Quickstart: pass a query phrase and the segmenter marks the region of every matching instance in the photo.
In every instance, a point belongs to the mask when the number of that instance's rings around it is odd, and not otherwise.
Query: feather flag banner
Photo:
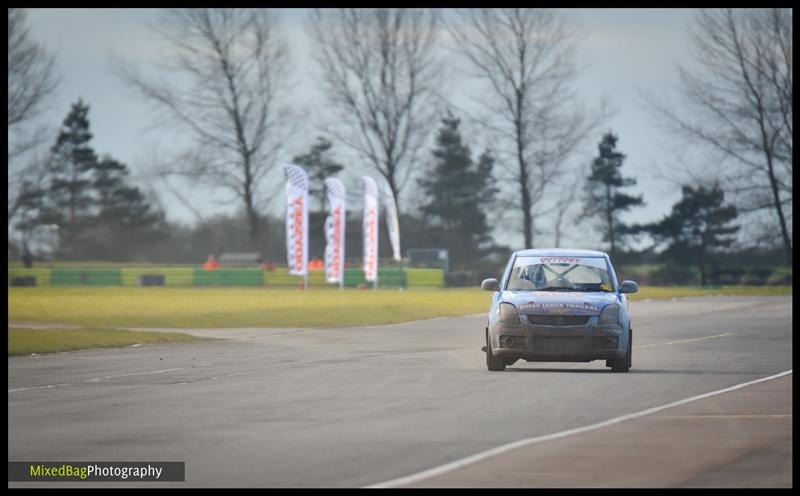
[[[399,223],[395,199],[391,189],[387,182],[384,186],[385,209],[386,211],[386,219],[389,236],[392,247],[394,261],[401,261],[401,253],[400,238]]]
[[[325,262],[326,282],[331,283],[337,283],[342,287],[344,280],[346,209],[346,193],[344,185],[339,179],[329,178],[324,183],[329,212],[325,222],[325,237],[326,241],[325,256]]]
[[[365,280],[377,283],[378,273],[378,228],[379,224],[378,209],[378,189],[374,180],[367,176],[362,177],[364,192],[363,231],[363,251]]]
[[[285,167],[285,174],[287,179],[286,192],[287,207],[286,212],[286,233],[288,266],[290,275],[307,275],[308,257],[308,176],[302,167],[288,163]]]

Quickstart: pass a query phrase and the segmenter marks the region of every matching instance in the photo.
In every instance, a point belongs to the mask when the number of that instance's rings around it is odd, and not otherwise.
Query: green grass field
[[[473,314],[487,311],[491,295],[475,288],[392,290],[375,291],[323,289],[309,291],[257,288],[231,288],[47,287],[25,288],[10,287],[9,292],[9,322],[36,322],[74,324],[90,327],[188,327],[202,328],[231,327],[334,327],[388,324],[435,317]],[[791,295],[792,286],[732,287],[719,288],[663,287],[645,287],[630,300],[723,294],[728,295]]]
[[[8,355],[28,355],[34,353],[48,353],[96,348],[104,348],[123,347],[138,344],[196,341],[204,339],[184,334],[176,333],[147,332],[96,328],[72,329],[61,329],[55,328],[35,329],[12,328],[8,327]]]
[[[640,288],[639,292],[630,296],[631,301],[647,299],[655,299],[679,297],[720,295],[731,296],[788,296],[792,295],[792,286],[730,286],[708,287],[665,287],[649,286]]]
[[[24,321],[66,323],[88,326],[159,327],[316,327],[359,326],[392,323],[442,316],[450,316],[474,313],[488,308],[490,294],[475,289],[417,290],[357,290],[315,289],[310,291],[257,288],[160,288],[117,287],[97,288],[78,287],[73,288],[42,287],[38,288],[9,288],[9,321]]]

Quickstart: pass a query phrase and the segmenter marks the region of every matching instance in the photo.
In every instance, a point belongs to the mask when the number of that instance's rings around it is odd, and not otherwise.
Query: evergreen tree
[[[161,221],[162,217],[161,212],[155,211],[139,188],[129,184],[129,172],[127,166],[109,157],[105,157],[96,164],[93,176],[93,184],[96,195],[97,219],[102,222],[112,222],[122,229],[136,229],[153,225]]]
[[[26,219],[23,228],[31,228],[41,224],[54,224],[58,226],[60,238],[59,256],[67,258],[100,259],[121,261],[137,255],[145,245],[159,236],[163,222],[163,213],[154,209],[139,189],[130,184],[128,169],[125,165],[109,157],[99,160],[90,143],[92,137],[88,116],[89,106],[79,99],[72,107],[63,123],[47,165],[47,180],[44,188],[29,193],[30,209],[39,211],[35,218]]]
[[[331,142],[323,137],[318,137],[316,143],[312,145],[308,153],[302,155],[298,155],[293,158],[293,163],[304,167],[309,176],[309,195],[318,200],[319,208],[318,212],[323,212],[326,204],[324,184],[325,179],[333,176],[343,169],[343,165],[333,160],[330,155],[332,146]]]
[[[312,211],[309,204],[309,227],[312,233],[322,233],[326,215],[325,211],[326,199],[324,184],[325,179],[332,177],[343,169],[343,165],[335,161],[331,156],[332,143],[324,137],[318,137],[316,142],[312,145],[307,153],[293,157],[293,163],[304,167],[309,177],[309,195],[317,201],[318,208]],[[324,257],[325,243],[324,237],[312,235],[309,240],[309,257],[314,258],[320,258]]]
[[[136,256],[142,250],[143,246],[157,239],[162,235],[163,213],[152,206],[138,187],[130,184],[129,173],[126,165],[109,157],[105,157],[96,163],[93,173],[93,183],[95,211],[87,239],[92,243],[83,250],[93,259],[126,260]]]
[[[619,215],[633,207],[645,205],[641,195],[637,197],[620,192],[620,189],[637,184],[635,178],[626,178],[622,176],[620,171],[626,156],[616,149],[617,137],[611,133],[606,133],[598,145],[599,155],[592,162],[591,173],[587,179],[585,187],[586,196],[584,208],[584,216],[597,218],[604,240],[610,243],[610,255],[614,258],[618,247],[622,245],[622,239],[624,235],[629,233],[631,229],[619,220]]]
[[[89,216],[93,200],[91,193],[92,181],[92,172],[97,162],[97,157],[89,142],[92,138],[88,117],[89,106],[79,99],[71,108],[61,127],[56,142],[51,149],[51,156],[47,164],[48,181],[40,218],[42,223],[58,225],[61,238],[61,250],[73,254],[77,249],[79,233]]]
[[[460,120],[448,114],[443,120],[436,141],[436,147],[433,151],[434,164],[428,176],[417,180],[428,201],[421,209],[427,222],[441,230],[443,243],[449,252],[451,269],[472,268],[483,257],[492,250],[489,226],[486,219],[485,211],[491,204],[497,191],[492,178],[494,159],[488,151],[484,152],[476,163],[472,159],[469,147],[463,143],[459,128]]]
[[[23,180],[20,186],[16,201],[18,206],[17,211],[15,216],[14,227],[22,236],[22,244],[25,245],[32,237],[35,230],[41,223],[42,210],[46,193],[43,188],[27,180]]]
[[[696,264],[700,272],[701,284],[707,285],[707,267],[714,262],[713,257],[716,249],[729,246],[735,241],[732,235],[738,231],[740,226],[730,224],[737,216],[736,206],[724,204],[724,193],[717,184],[710,188],[683,186],[682,190],[683,198],[673,206],[671,213],[659,222],[646,226],[646,230],[650,232],[657,242],[669,242],[669,245],[662,255],[667,259],[682,263],[688,260]]]

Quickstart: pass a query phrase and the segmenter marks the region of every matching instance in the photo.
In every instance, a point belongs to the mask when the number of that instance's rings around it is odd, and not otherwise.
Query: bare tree
[[[574,184],[566,183],[560,188],[558,197],[554,204],[555,218],[553,222],[554,247],[560,247],[564,237],[564,230],[565,224],[573,222],[571,212],[578,205],[577,198],[579,190]]]
[[[325,10],[315,9],[308,24],[310,34],[316,42],[315,58],[320,66],[328,100],[339,112],[341,119],[326,131],[365,158],[387,181],[400,207],[400,192],[413,171],[414,155],[436,124],[435,105],[437,76],[440,70],[435,54],[438,20],[436,13],[429,10],[407,9],[351,9]]]
[[[26,23],[26,12],[18,8],[8,8],[8,190],[8,225],[20,210],[24,209],[28,199],[35,195],[44,177],[41,157],[35,156],[23,161],[22,157],[43,142],[46,133],[42,127],[33,128],[29,126],[39,115],[58,86],[58,78],[55,69],[55,56],[51,54],[41,45],[31,39]]]
[[[780,231],[780,238],[790,261],[792,254],[791,229],[792,179],[792,9],[717,9],[700,11],[696,19],[694,37],[696,68],[679,67],[680,88],[689,108],[682,114],[672,106],[645,96],[647,104],[668,128],[676,135],[709,148],[726,160],[727,169],[722,172],[725,188],[735,194],[741,211],[750,212],[766,209],[772,210]]]
[[[511,164],[510,178],[518,188],[518,203],[514,206],[522,211],[525,248],[534,247],[535,210],[542,207],[553,193],[553,184],[563,176],[565,162],[585,140],[591,131],[605,117],[605,110],[592,118],[579,104],[569,85],[577,73],[575,62],[576,29],[568,17],[551,9],[513,9],[466,9],[448,25],[455,47],[465,56],[475,76],[486,83],[487,93],[482,93],[480,102],[489,113],[485,123],[496,137],[498,148],[504,148]]]
[[[262,181],[273,167],[287,129],[286,108],[281,105],[280,97],[287,88],[289,65],[287,47],[273,14],[265,9],[173,9],[164,13],[158,30],[169,47],[164,69],[182,83],[151,80],[141,75],[129,64],[117,63],[116,70],[119,75],[166,116],[190,132],[193,142],[192,150],[182,153],[182,160],[168,172],[216,187],[224,188],[243,202],[249,225],[251,242],[256,243],[259,234],[260,216],[258,209],[263,196]]]
[[[55,57],[47,52],[43,46],[30,39],[28,29],[25,23],[26,13],[20,8],[8,8],[8,126],[20,124],[33,118],[41,111],[46,100],[56,89],[58,82],[54,69]]]

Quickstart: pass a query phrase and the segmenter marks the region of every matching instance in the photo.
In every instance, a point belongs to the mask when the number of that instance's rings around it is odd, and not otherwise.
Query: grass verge
[[[723,295],[728,296],[792,296],[792,286],[728,286],[706,287],[664,287],[646,286],[640,288],[640,292],[629,296],[632,301],[647,299],[658,299],[678,297]]]
[[[335,327],[389,324],[443,316],[453,316],[487,312],[492,295],[476,288],[361,291],[357,290],[316,289],[308,291],[259,288],[231,288],[49,287],[21,288],[11,287],[9,291],[9,322],[22,321],[75,324],[88,327],[170,327],[203,328],[248,327]],[[791,295],[792,286],[726,287],[717,288],[662,287],[643,287],[639,293],[632,295],[631,300],[724,294],[729,295]]]
[[[442,316],[455,316],[485,311],[489,306],[491,295],[476,289],[384,290],[377,291],[322,289],[309,291],[259,288],[170,288],[110,287],[102,288],[80,287],[72,288],[43,287],[39,288],[9,288],[9,321],[53,322],[102,327],[186,327],[209,328],[240,327],[325,327],[358,326],[396,323]]]
[[[123,347],[140,344],[195,341],[204,339],[185,334],[171,333],[135,331],[97,328],[71,329],[48,328],[42,329],[12,328],[8,327],[8,355],[12,356],[70,351],[98,348],[106,348]]]

